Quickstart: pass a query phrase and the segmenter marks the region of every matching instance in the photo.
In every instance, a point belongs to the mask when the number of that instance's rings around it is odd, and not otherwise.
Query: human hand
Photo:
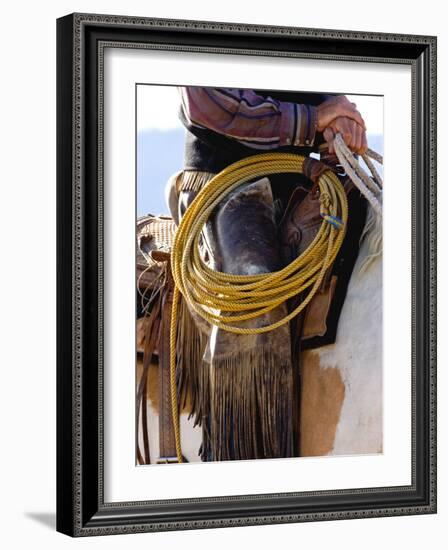
[[[317,132],[323,132],[336,119],[340,117],[345,117],[355,122],[365,130],[366,129],[364,121],[361,115],[356,108],[356,104],[350,102],[346,96],[334,96],[317,106],[316,110],[317,112]]]
[[[347,146],[355,153],[363,155],[367,150],[367,141],[365,128],[361,126],[353,120],[347,117],[337,117],[330,123],[328,127],[324,129],[323,136],[328,145],[330,154],[334,153],[333,141],[337,133],[340,133]]]

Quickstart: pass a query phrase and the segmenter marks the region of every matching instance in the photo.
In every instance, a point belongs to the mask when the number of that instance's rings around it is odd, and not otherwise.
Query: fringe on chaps
[[[289,351],[283,354],[274,351],[274,346],[263,345],[240,350],[215,357],[209,362],[203,358],[209,336],[198,329],[187,306],[182,302],[178,334],[178,344],[177,377],[180,402],[185,404],[186,392],[190,393],[192,405],[190,416],[194,418],[194,424],[202,427],[202,445],[199,453],[203,461],[245,460],[249,459],[287,457],[293,456],[293,369]]]

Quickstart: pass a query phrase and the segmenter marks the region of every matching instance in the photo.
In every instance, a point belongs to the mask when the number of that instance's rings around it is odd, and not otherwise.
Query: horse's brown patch
[[[158,412],[159,402],[158,379],[158,365],[153,363],[149,368],[147,387],[146,395],[147,399],[154,410]],[[143,361],[140,355],[137,358],[137,386],[139,382],[142,375],[143,369]]]
[[[136,348],[139,353],[143,353],[144,347],[146,328],[147,330],[148,317],[142,317],[137,319],[136,324]]]
[[[311,350],[303,352],[301,359],[301,395],[300,418],[300,456],[320,456],[329,454],[333,448],[336,432],[345,395],[345,387],[338,368],[325,368],[321,367],[318,354]]]

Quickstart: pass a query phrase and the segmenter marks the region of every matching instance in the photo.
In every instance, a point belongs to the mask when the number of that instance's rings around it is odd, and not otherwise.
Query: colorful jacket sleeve
[[[286,102],[258,95],[252,90],[244,89],[197,87],[179,87],[183,112],[189,124],[202,128],[206,128],[230,138],[234,139],[247,146],[258,149],[274,149],[280,146],[290,145],[299,146],[312,146],[315,138],[317,121],[316,107],[308,105]]]

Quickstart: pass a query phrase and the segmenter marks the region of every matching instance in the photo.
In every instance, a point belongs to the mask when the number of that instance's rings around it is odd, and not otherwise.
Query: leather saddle
[[[349,281],[359,250],[359,242],[366,217],[366,202],[350,181],[341,171],[336,158],[327,156],[325,163],[308,157],[304,162],[303,173],[308,179],[308,184],[300,184],[291,194],[279,226],[282,256],[285,266],[305,251],[317,234],[322,223],[320,212],[319,189],[317,183],[318,179],[323,172],[330,169],[336,173],[341,180],[347,193],[349,208],[349,216],[346,234],[340,251],[331,269],[327,274],[319,290],[306,309],[295,330],[300,332],[301,349],[309,349],[332,343],[336,340],[337,325],[346,294]],[[303,298],[299,296],[291,305]]]

